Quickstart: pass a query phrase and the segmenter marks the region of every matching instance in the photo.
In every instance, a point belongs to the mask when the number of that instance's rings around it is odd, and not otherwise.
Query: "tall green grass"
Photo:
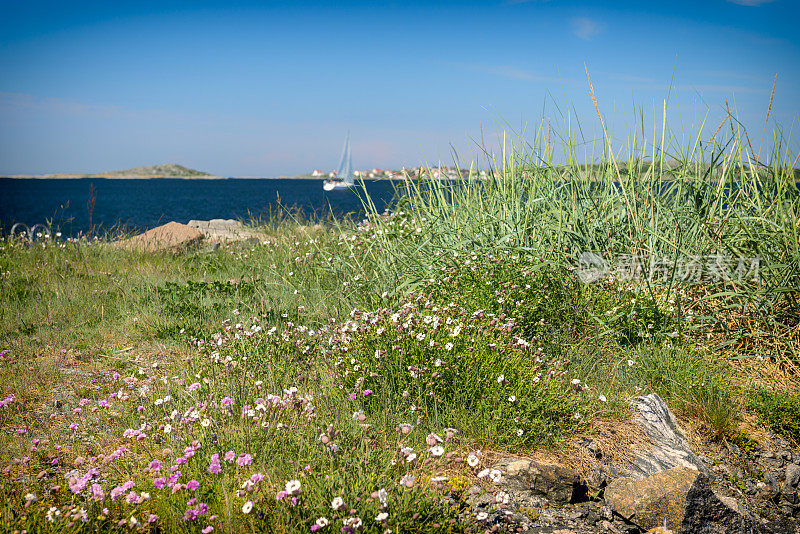
[[[379,215],[372,204],[370,217],[376,239],[370,251],[372,261],[387,284],[402,292],[436,278],[443,265],[457,254],[508,251],[558,265],[577,266],[580,253],[591,250],[610,261],[624,255],[641,256],[647,264],[652,257],[665,260],[663,281],[652,285],[646,278],[639,283],[648,291],[669,296],[680,290],[681,274],[674,264],[682,258],[730,258],[736,268],[739,258],[761,258],[757,283],[747,279],[705,285],[705,296],[713,301],[716,309],[739,314],[757,322],[762,334],[776,335],[800,322],[800,195],[789,142],[776,130],[771,152],[757,162],[746,133],[731,120],[731,133],[723,139],[727,127],[710,134],[700,129],[684,147],[667,137],[666,110],[658,139],[646,139],[643,132],[634,131],[627,146],[604,145],[600,158],[579,162],[577,129],[568,122],[565,130],[554,136],[543,123],[532,142],[504,136],[497,153],[485,153],[489,166],[488,178],[482,180],[474,168],[466,181],[407,181],[400,186],[405,198],[392,218]],[[565,164],[554,163],[552,138],[562,139]]]

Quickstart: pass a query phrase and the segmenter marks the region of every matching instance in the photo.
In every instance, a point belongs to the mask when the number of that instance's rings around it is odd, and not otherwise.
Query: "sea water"
[[[6,235],[15,223],[48,225],[67,236],[89,231],[89,215],[96,233],[120,228],[129,231],[152,228],[171,221],[186,223],[193,219],[206,220],[215,218],[248,220],[259,217],[263,220],[273,215],[301,212],[307,217],[315,218],[351,216],[358,219],[365,215],[362,199],[364,192],[358,184],[350,189],[323,192],[322,180],[300,179],[174,179],[169,178],[147,179],[113,179],[95,178],[73,179],[22,179],[0,178],[0,230]],[[368,195],[379,211],[383,211],[394,197],[394,182],[382,180],[366,180],[364,184]]]

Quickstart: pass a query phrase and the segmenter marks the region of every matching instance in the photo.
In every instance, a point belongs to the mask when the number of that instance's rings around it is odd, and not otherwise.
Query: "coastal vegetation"
[[[655,392],[668,402],[700,448],[728,442],[745,445],[770,429],[796,442],[800,359],[800,198],[793,169],[796,160],[779,130],[767,155],[753,151],[743,131],[698,133],[687,146],[642,140],[643,132],[633,132],[631,146],[619,150],[604,142],[593,165],[579,165],[575,128],[564,127],[565,166],[555,164],[545,123],[532,141],[510,140],[487,159],[487,178],[458,181],[407,181],[398,185],[400,199],[389,213],[380,213],[364,198],[369,214],[364,221],[328,221],[318,226],[291,215],[253,223],[261,238],[175,253],[121,250],[100,239],[5,240],[0,246],[0,427],[1,460],[0,511],[5,530],[238,532],[253,531],[478,532],[494,527],[466,504],[471,487],[490,487],[498,476],[490,461],[505,453],[544,454],[580,469],[579,439],[611,436],[624,450],[630,398]]]

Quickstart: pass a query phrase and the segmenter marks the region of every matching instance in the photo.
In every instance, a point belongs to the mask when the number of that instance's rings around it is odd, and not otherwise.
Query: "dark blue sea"
[[[0,230],[6,235],[15,223],[50,225],[68,237],[90,230],[89,213],[96,233],[121,229],[130,231],[152,228],[170,221],[186,223],[192,219],[207,220],[215,218],[248,220],[256,218],[265,219],[275,215],[300,212],[307,218],[318,219],[333,216],[339,218],[348,215],[360,219],[365,213],[362,202],[363,191],[359,185],[349,190],[322,191],[322,180],[288,179],[110,179],[96,178],[74,179],[20,179],[0,178]],[[389,205],[394,195],[394,184],[389,181],[365,181],[366,192],[381,212]],[[93,208],[89,201],[94,196]]]

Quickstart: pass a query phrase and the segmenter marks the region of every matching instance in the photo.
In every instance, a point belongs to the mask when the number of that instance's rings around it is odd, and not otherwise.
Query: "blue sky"
[[[706,141],[725,116],[726,98],[758,144],[775,74],[779,75],[772,113],[787,137],[800,126],[800,32],[800,2],[794,0],[594,1],[380,2],[54,2],[4,0],[0,2],[0,173],[96,172],[171,161],[226,176],[296,174],[315,168],[335,168],[346,131],[351,130],[355,166],[392,168],[451,159],[452,146],[464,161],[473,157],[482,129],[485,143],[494,144],[503,129],[525,130],[532,138],[543,116],[561,131],[568,110],[587,141],[601,138],[599,123],[588,93],[584,64],[588,66],[598,101],[617,147],[621,147],[643,117],[648,139],[660,137],[661,110],[670,86],[668,114],[672,137],[681,142],[706,119]]]

